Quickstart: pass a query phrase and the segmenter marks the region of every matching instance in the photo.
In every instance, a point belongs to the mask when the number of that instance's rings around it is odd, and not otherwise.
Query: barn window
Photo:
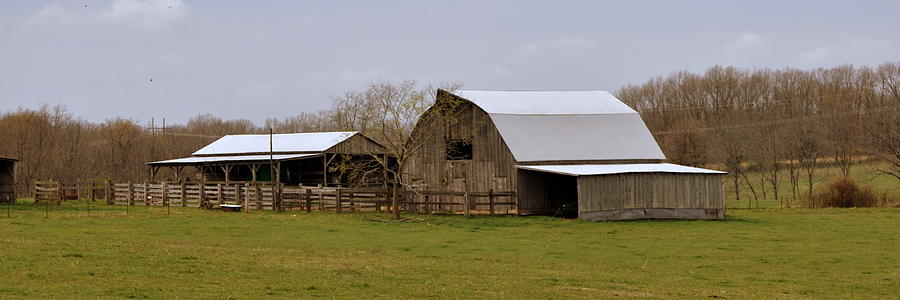
[[[468,140],[458,140],[446,140],[446,160],[471,160],[473,157],[473,151],[472,142]]]

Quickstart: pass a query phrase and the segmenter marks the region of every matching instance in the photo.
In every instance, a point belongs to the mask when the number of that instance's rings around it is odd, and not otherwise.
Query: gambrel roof
[[[605,91],[495,91],[462,90],[451,93],[471,102],[489,114],[492,121],[515,158],[518,162],[539,161],[608,160],[664,160],[665,156],[638,113],[611,94]]]

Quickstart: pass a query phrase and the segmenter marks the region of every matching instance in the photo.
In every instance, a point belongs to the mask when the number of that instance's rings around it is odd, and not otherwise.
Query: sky
[[[747,68],[789,68],[810,69],[847,64],[872,66],[900,59],[900,1],[490,1],[338,1],[73,0],[69,1],[0,0],[0,112],[60,104],[85,120],[99,122],[120,116],[146,123],[152,118],[181,123],[203,112],[227,119],[248,119],[260,125],[267,118],[280,118],[330,108],[331,98],[378,81],[415,80],[422,84],[457,82],[470,89],[525,90],[612,90],[678,71],[702,72],[713,65],[731,65]]]

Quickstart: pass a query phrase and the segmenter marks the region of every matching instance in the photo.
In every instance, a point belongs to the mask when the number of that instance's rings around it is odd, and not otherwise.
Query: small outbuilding
[[[420,120],[413,133],[414,138],[432,140],[404,165],[404,173],[417,188],[440,189],[462,192],[509,191],[515,194],[515,204],[508,209],[512,214],[552,214],[577,204],[578,218],[597,221],[655,218],[700,219],[720,219],[724,217],[724,187],[721,180],[724,172],[664,163],[666,158],[638,113],[606,91],[490,91],[464,90],[453,92],[439,90],[436,103]]]
[[[0,157],[0,203],[15,203],[17,195],[16,196],[15,177],[15,165],[18,160],[13,158],[4,157]]]
[[[356,168],[369,168],[359,173],[376,174],[365,178],[365,184],[383,184],[387,173],[379,169],[381,165],[374,160],[376,156],[382,159],[388,159],[385,147],[357,132],[314,132],[310,133],[227,135],[196,151],[189,157],[158,161],[148,163],[152,178],[162,168],[172,168],[176,181],[183,180],[180,175],[185,167],[195,167],[204,181],[240,182],[276,182],[288,184],[316,185],[331,186],[358,184],[360,182],[351,182],[344,170],[349,166]]]

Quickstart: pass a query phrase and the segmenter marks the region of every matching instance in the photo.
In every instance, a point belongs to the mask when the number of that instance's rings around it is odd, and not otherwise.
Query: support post
[[[322,159],[323,165],[323,181],[322,185],[323,187],[327,187],[327,164],[328,166],[327,154],[324,154]]]
[[[175,166],[173,167],[174,173],[174,178],[176,182],[180,182],[180,175],[182,172],[184,168],[184,166]]]

